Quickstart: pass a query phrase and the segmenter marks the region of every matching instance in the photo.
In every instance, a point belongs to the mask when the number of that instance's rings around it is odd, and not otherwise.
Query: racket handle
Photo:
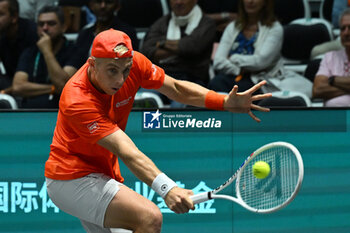
[[[194,204],[196,204],[207,201],[211,198],[209,198],[209,193],[211,192],[205,192],[201,193],[194,195],[190,197],[192,200]]]

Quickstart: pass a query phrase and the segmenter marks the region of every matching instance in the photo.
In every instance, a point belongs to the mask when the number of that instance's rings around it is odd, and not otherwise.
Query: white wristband
[[[156,192],[164,199],[167,194],[173,187],[177,186],[175,182],[166,175],[163,173],[161,173],[153,180],[151,188]]]

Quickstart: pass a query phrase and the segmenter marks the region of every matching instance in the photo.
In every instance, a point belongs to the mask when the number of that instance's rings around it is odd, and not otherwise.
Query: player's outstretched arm
[[[211,91],[206,88],[194,83],[186,81],[177,80],[167,75],[166,74],[163,86],[158,89],[160,93],[164,94],[169,98],[178,102],[183,103],[189,105],[200,107],[205,107],[210,109],[231,111],[229,112],[247,113],[255,120],[259,122],[261,120],[255,116],[252,112],[252,110],[256,110],[266,112],[270,110],[252,103],[254,101],[261,100],[272,96],[271,93],[261,94],[257,95],[253,95],[255,91],[256,91],[266,84],[266,81],[262,81],[255,85],[251,88],[243,92],[238,92],[238,86],[235,86],[228,95],[221,95],[213,91]]]
[[[107,149],[119,157],[132,172],[142,181],[151,187],[163,198],[170,209],[177,213],[185,213],[194,208],[192,200],[190,198],[193,194],[193,191],[177,187],[176,183],[169,178],[156,167],[152,160],[139,150],[130,138],[121,130],[117,130],[117,131],[105,137],[98,141],[98,144]],[[167,187],[165,188],[164,183]]]

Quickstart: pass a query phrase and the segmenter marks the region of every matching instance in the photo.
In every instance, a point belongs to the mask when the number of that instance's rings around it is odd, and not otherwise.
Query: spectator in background
[[[320,65],[319,69],[314,80],[313,91],[313,98],[320,98],[325,101],[324,106],[329,107],[350,106],[350,9],[348,8],[342,13],[339,24],[340,28],[340,34],[341,42],[344,48],[340,50],[327,52],[323,58]]]
[[[65,84],[76,71],[77,67],[71,59],[73,44],[64,37],[65,28],[64,23],[64,17],[61,8],[54,6],[46,6],[39,11],[37,23],[37,32],[40,38],[34,46],[27,49],[23,52],[20,58],[13,82],[13,94],[24,98],[20,107],[25,108],[58,108],[58,103],[60,94]]]
[[[339,28],[339,20],[342,13],[349,5],[349,1],[343,0],[333,0],[332,15],[332,23],[335,28]]]
[[[190,81],[205,86],[208,84],[209,76],[209,67],[211,60],[212,49],[215,38],[215,34],[216,28],[215,21],[204,15],[197,4],[197,0],[170,0],[171,14],[164,16],[155,22],[149,30],[144,40],[143,46],[141,50],[152,62],[160,66],[171,76],[177,79]]]
[[[121,8],[118,12],[118,17],[125,22],[126,22],[136,28],[144,28],[142,29],[148,28],[157,20],[164,15],[168,13],[169,9],[168,8],[167,0],[141,0],[143,1],[137,0],[120,0]]]
[[[238,0],[238,16],[235,22],[230,23],[225,30],[214,57],[214,68],[217,75],[210,81],[209,88],[221,92],[229,92],[234,85],[238,85],[241,92],[250,88],[261,80],[267,79],[267,85],[262,90],[266,92],[270,92],[283,90],[298,91],[304,93],[311,98],[312,83],[305,78],[293,72],[284,70],[283,62],[281,58],[281,50],[283,39],[283,29],[281,25],[275,18],[273,4],[273,0]]]
[[[0,60],[3,64],[6,72],[3,76],[0,77],[0,93],[5,94],[11,94],[12,90],[11,86],[13,78],[21,52],[26,48],[35,44],[37,37],[35,26],[35,23],[29,20],[20,18],[19,15],[19,6],[17,0],[0,0]]]
[[[219,41],[221,37],[224,30],[229,23],[237,18],[238,2],[238,0],[215,0],[217,1],[209,0],[198,0],[198,4],[206,15],[211,18],[216,22],[216,26],[217,34],[216,41]]]
[[[138,41],[135,29],[126,23],[122,21],[116,16],[116,12],[120,9],[120,4],[119,0],[89,0],[89,7],[96,17],[96,21],[93,25],[89,25],[80,31],[76,43],[76,49],[74,56],[76,56],[79,61],[79,66],[82,66],[86,61],[90,55],[92,43],[95,36],[102,31],[112,28],[118,30],[125,32],[131,39],[133,47],[136,51],[138,48]]]
[[[311,52],[311,54],[310,58],[313,59],[324,55],[326,52],[335,50],[339,50],[343,47],[339,37],[337,37],[337,38],[331,41],[325,42],[321,44],[314,46]],[[339,25],[340,17],[343,11],[346,10],[349,5],[350,1],[342,0],[335,0],[333,1],[332,10],[332,15],[331,19],[333,27],[335,28],[339,28]]]
[[[56,5],[58,2],[58,0],[18,0],[19,6],[19,13],[20,17],[28,19],[35,22],[37,18],[39,10],[45,6],[48,5]]]
[[[57,0],[59,5],[62,9],[64,13],[65,17],[65,23],[67,27],[66,33],[77,33],[86,25],[95,23],[96,19],[96,18],[93,14],[88,6],[88,4],[89,0]]]

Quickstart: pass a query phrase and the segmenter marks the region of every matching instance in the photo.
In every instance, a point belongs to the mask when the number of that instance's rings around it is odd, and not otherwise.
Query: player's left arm
[[[151,159],[138,149],[131,139],[121,130],[118,130],[113,133],[104,137],[98,141],[99,145],[107,149],[113,153],[118,155],[129,169],[142,181],[148,185],[153,188],[152,185],[161,172],[156,166]],[[170,209],[177,213],[185,213],[194,208],[192,201],[190,200],[190,196],[194,194],[192,191],[176,186],[170,189],[164,198],[166,203]]]
[[[266,81],[262,81],[255,85],[251,88],[243,92],[238,92],[238,86],[236,85],[231,91],[228,95],[221,95],[197,84],[191,82],[180,80],[175,79],[165,74],[164,82],[162,87],[158,89],[159,92],[165,95],[169,98],[178,102],[189,105],[200,107],[204,107],[219,110],[224,110],[232,112],[247,113],[255,120],[260,121],[252,112],[253,108],[255,110],[266,112],[270,110],[252,103],[255,101],[271,97],[271,93],[255,95],[252,94],[266,84]]]

